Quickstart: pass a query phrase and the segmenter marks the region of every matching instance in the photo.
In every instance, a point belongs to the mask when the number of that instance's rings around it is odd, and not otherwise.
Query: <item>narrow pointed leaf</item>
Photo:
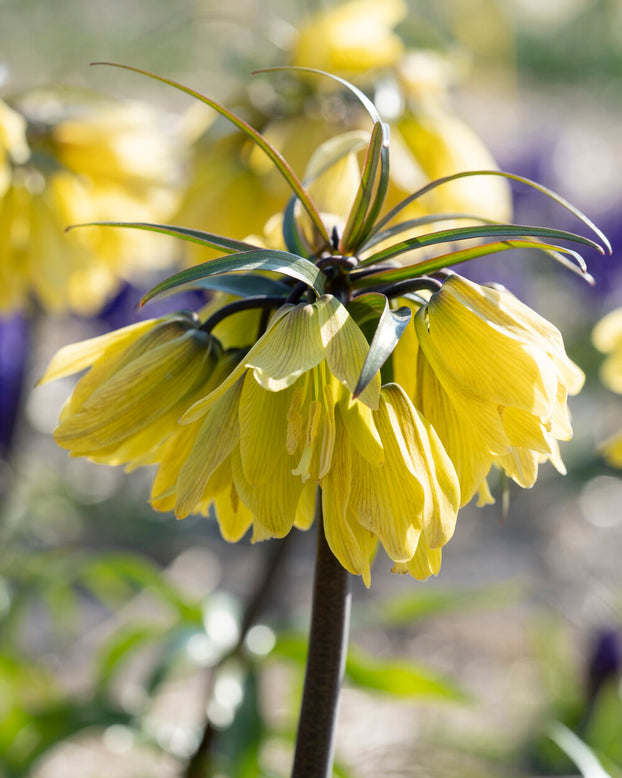
[[[223,106],[198,92],[177,82],[138,68],[113,62],[94,62],[93,65],[110,65],[142,74],[180,90],[206,104],[233,123],[258,145],[267,155],[296,194],[322,238],[329,244],[329,237],[315,206],[298,178],[289,164],[277,149],[270,144],[265,137],[239,117],[234,114]]]
[[[356,397],[361,394],[392,353],[412,316],[412,311],[406,306],[393,311],[389,306],[389,302],[385,299],[385,306],[361,371],[359,379],[352,396]]]
[[[323,293],[324,287],[324,277],[322,273],[313,263],[308,260],[288,252],[259,249],[215,259],[187,269],[176,274],[158,284],[145,294],[141,302],[143,304],[166,291],[183,286],[187,286],[214,275],[239,271],[260,270],[275,271],[304,282],[319,295]]]
[[[98,221],[73,225],[66,228],[67,232],[76,228],[92,226],[117,227],[143,230],[160,233],[179,238],[210,248],[221,250],[227,253],[233,253],[254,250],[259,248],[252,244],[211,233],[199,230],[177,226],[152,223],[135,222]]]
[[[399,223],[380,232],[376,232],[360,248],[360,252],[365,251],[378,244],[396,236],[425,225],[453,221],[466,220],[475,221],[482,224],[497,224],[500,222],[480,216],[476,214],[458,213],[439,213],[408,220]]]
[[[283,216],[283,238],[287,248],[290,252],[306,258],[310,258],[312,254],[311,250],[300,231],[295,216],[295,206],[298,201],[295,195],[290,198]]]
[[[607,252],[611,254],[611,244],[605,235],[585,214],[556,192],[530,179],[518,175],[496,170],[475,170],[473,171],[464,171],[437,179],[424,186],[402,201],[386,214],[375,226],[374,232],[380,230],[394,218],[402,210],[408,205],[430,191],[446,183],[466,177],[477,176],[498,176],[527,185],[550,198],[569,211],[593,231],[602,242]]]
[[[374,125],[363,168],[360,184],[345,227],[340,246],[341,253],[347,253],[359,244],[359,238],[372,197],[381,157],[382,147],[382,126],[379,122]]]
[[[582,244],[595,249],[600,253],[604,253],[602,246],[589,238],[567,231],[528,225],[486,225],[443,230],[407,239],[375,253],[360,262],[359,267],[370,265],[399,255],[415,249],[451,242],[476,238],[516,236],[525,238],[529,236],[560,239]]]
[[[352,273],[353,289],[375,288],[382,285],[395,283],[435,272],[448,266],[462,263],[477,258],[495,253],[516,249],[536,249],[544,252],[559,260],[565,254],[574,258],[578,266],[566,260],[565,265],[590,283],[594,283],[591,275],[584,270],[585,264],[581,256],[576,252],[570,249],[537,241],[523,240],[513,240],[488,243],[448,253],[402,267],[383,270],[372,275],[364,275],[358,278]]]
[[[584,778],[612,778],[611,774],[605,770],[592,749],[570,729],[561,722],[553,722],[549,728],[549,737],[572,761]]]
[[[380,171],[380,176],[377,189],[370,208],[363,225],[359,233],[357,243],[357,250],[361,250],[358,247],[367,240],[373,229],[377,218],[384,203],[389,184],[389,150],[388,146],[384,146],[381,150]]]
[[[378,322],[386,307],[386,297],[380,293],[374,292],[368,292],[360,295],[347,304],[347,310],[361,328],[367,323],[371,321]]]
[[[192,284],[193,288],[213,290],[240,297],[267,295],[271,296],[280,295],[287,297],[292,291],[290,286],[267,276],[251,273],[245,273],[240,275],[228,274],[213,276],[198,280]]]

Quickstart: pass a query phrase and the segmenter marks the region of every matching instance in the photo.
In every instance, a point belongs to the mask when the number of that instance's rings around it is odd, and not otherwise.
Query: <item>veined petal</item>
[[[253,369],[256,381],[266,389],[277,392],[293,384],[300,375],[318,365],[325,358],[318,325],[318,313],[314,304],[295,306],[270,329],[249,352],[245,361],[246,366]]]
[[[415,324],[422,351],[430,367],[452,406],[454,414],[468,420],[469,426],[477,430],[483,439],[487,450],[492,454],[504,454],[509,450],[510,442],[504,430],[496,403],[467,392],[461,380],[443,359],[431,340],[423,318],[423,308],[415,317]],[[427,409],[423,412],[427,418],[431,418]],[[452,457],[452,460],[457,467],[457,461]],[[445,445],[445,441],[441,435],[441,439]]]
[[[239,408],[240,434],[240,451],[242,464],[247,481],[254,486],[259,486],[271,477],[278,460],[286,448],[288,420],[288,413],[295,388],[290,387],[279,392],[272,392],[260,387],[252,373],[247,373],[243,380],[243,386]]]
[[[428,318],[428,338],[425,346],[418,329],[421,345],[430,361],[430,347],[442,354],[444,349],[451,348],[451,370],[464,395],[477,397],[500,405],[520,408],[540,416],[549,417],[557,392],[558,374],[551,360],[544,351],[503,334],[477,315],[457,302],[451,294],[444,295],[442,289],[432,296],[427,306]],[[422,320],[426,309],[422,309],[415,318]]]
[[[80,371],[90,366],[105,354],[109,356],[121,352],[131,343],[164,319],[160,318],[139,322],[100,336],[68,345],[59,350],[52,359],[43,376],[37,383],[38,385],[67,376]]]
[[[321,340],[326,356],[326,361],[331,372],[350,392],[354,392],[366,357],[369,350],[369,345],[365,337],[344,306],[333,295],[323,295],[315,304],[318,312]],[[358,399],[372,409],[377,409],[379,400],[380,386],[380,375],[377,373]]]
[[[422,528],[425,496],[423,487],[407,468],[393,430],[385,414],[379,411],[374,414],[385,453],[385,462],[380,468],[374,468],[352,447],[352,479],[350,508],[359,523],[378,537],[390,558],[396,561],[408,561],[414,555]]]
[[[495,458],[495,464],[503,469],[505,473],[523,488],[531,488],[537,479],[539,458],[537,454],[529,449],[523,448],[512,448],[507,455]]]
[[[546,454],[551,454],[550,443],[538,417],[525,411],[514,408],[503,408],[501,412],[504,428],[513,446],[526,448]]]
[[[387,421],[391,426],[407,467],[423,486],[425,494],[423,517],[423,527],[428,545],[434,548],[444,545],[453,535],[460,501],[460,489],[455,469],[450,459],[432,426],[414,407],[400,386],[395,383],[384,386],[381,395],[381,407],[379,412],[385,412]]]
[[[227,457],[221,464],[210,480],[217,477],[219,481],[223,481],[223,485],[212,499],[216,516],[223,539],[232,543],[238,542],[246,533],[253,522],[253,515],[240,499],[233,481],[231,465],[231,457]]]
[[[338,423],[332,468],[322,481],[322,508],[325,534],[329,547],[344,568],[354,574],[362,576],[366,586],[370,586],[370,560],[377,543],[377,538],[354,518],[348,508],[350,494],[352,470],[351,459],[351,445],[340,422]]]
[[[177,484],[177,499],[175,508],[176,516],[183,517],[192,512],[202,497],[207,481],[216,469],[231,452],[239,439],[238,407],[242,388],[241,381],[220,398],[205,418],[196,437],[193,449],[181,469]]]
[[[314,521],[315,515],[317,492],[317,483],[310,480],[305,484],[296,509],[296,513],[294,522],[294,526],[298,529],[306,531],[311,527]]]
[[[470,416],[458,413],[424,355],[420,353],[417,366],[417,393],[415,397],[415,404],[434,428],[456,470],[460,486],[461,506],[470,501],[489,471],[493,458],[478,426],[473,424]]]
[[[357,399],[353,399],[350,394],[343,393],[338,403],[339,414],[349,437],[360,455],[364,457],[373,467],[380,467],[384,462],[385,457],[381,439],[376,426],[372,410]]]
[[[274,537],[283,537],[289,532],[295,519],[297,506],[304,487],[301,479],[292,475],[292,471],[296,464],[292,457],[284,451],[273,470],[273,478],[259,486],[254,486],[249,483],[244,474],[239,447],[232,452],[232,471],[235,486],[241,499],[252,513],[258,523]]]
[[[432,575],[436,575],[440,572],[442,557],[442,552],[441,548],[430,548],[427,542],[427,538],[422,535],[413,558],[406,563],[406,569],[416,580],[425,581]]]

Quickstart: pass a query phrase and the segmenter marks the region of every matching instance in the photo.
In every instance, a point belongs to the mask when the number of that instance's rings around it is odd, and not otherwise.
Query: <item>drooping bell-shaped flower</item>
[[[497,465],[521,486],[529,487],[535,482],[539,463],[549,460],[563,472],[556,441],[570,439],[572,432],[566,401],[567,395],[577,393],[584,382],[583,372],[567,357],[560,333],[555,327],[505,290],[475,284],[457,275],[451,275],[415,316],[415,327],[420,346],[415,397],[415,404],[434,426],[456,468],[460,481],[463,505],[480,488],[492,464]]]
[[[622,394],[622,309],[618,308],[610,312],[602,319],[598,323],[594,329],[592,336],[593,343],[597,349],[606,355],[599,372],[601,380],[606,387],[618,394]],[[622,467],[622,432],[617,432],[602,444],[602,453],[609,464],[615,467]]]
[[[221,348],[211,335],[200,330],[197,319],[191,314],[182,312],[128,326],[115,332],[65,347],[55,356],[42,379],[43,382],[69,375],[89,367],[89,371],[81,378],[62,410],[54,435],[57,442],[76,456],[85,456],[100,463],[139,465],[148,455],[176,426],[180,416],[192,402],[199,387],[203,387],[215,368]]]

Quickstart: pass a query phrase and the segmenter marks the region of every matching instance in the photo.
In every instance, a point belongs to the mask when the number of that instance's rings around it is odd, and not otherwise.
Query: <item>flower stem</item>
[[[350,609],[349,573],[342,567],[329,548],[324,531],[321,504],[321,494],[318,490],[318,498],[316,511],[317,543],[311,624],[305,681],[297,737],[292,778],[331,778],[334,753],[336,726],[340,688],[344,673],[347,649]]]

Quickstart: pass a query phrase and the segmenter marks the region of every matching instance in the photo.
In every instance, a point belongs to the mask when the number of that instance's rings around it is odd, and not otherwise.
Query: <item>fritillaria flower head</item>
[[[573,242],[605,250],[596,240],[566,231],[468,218],[466,226],[447,227],[446,216],[399,220],[404,210],[424,194],[452,181],[479,175],[506,176],[538,188],[582,219],[607,247],[605,236],[569,204],[530,181],[495,171],[464,172],[430,183],[387,211],[385,203],[389,179],[389,130],[368,98],[341,78],[335,79],[360,100],[373,122],[362,151],[360,132],[333,139],[317,151],[303,186],[286,160],[263,136],[225,108],[190,89],[159,78],[206,103],[235,124],[269,157],[292,190],[291,198],[272,225],[279,226],[277,241],[239,240],[182,227],[136,223],[115,225],[166,233],[221,252],[222,256],[178,273],[155,286],[143,300],[190,285],[226,292],[195,319],[184,313],[78,346],[76,360],[62,353],[48,370],[47,379],[92,365],[63,410],[56,438],[75,454],[110,463],[157,464],[151,503],[180,516],[214,509],[225,539],[237,540],[251,527],[254,540],[284,536],[294,527],[310,526],[319,487],[325,536],[340,565],[370,582],[370,563],[380,542],[396,570],[424,579],[440,570],[441,550],[454,531],[458,507],[486,488],[486,475],[494,465],[525,487],[535,482],[538,465],[547,459],[563,470],[556,443],[572,434],[565,399],[580,388],[583,373],[567,358],[559,331],[508,293],[471,283],[446,269],[482,255],[518,248],[542,251],[589,279],[582,257],[557,241]]]

